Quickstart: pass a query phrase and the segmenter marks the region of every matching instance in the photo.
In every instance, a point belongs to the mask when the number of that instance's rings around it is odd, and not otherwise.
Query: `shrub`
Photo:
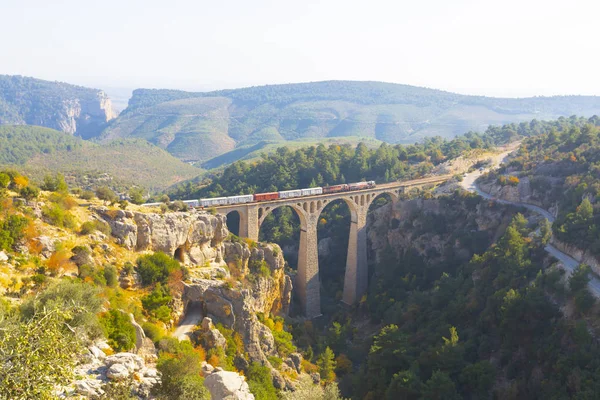
[[[246,376],[248,379],[248,383],[250,390],[255,396],[256,400],[277,400],[278,398],[277,392],[272,383],[272,377],[269,368],[256,363],[251,363],[246,372]]]
[[[194,349],[189,341],[183,341],[181,342],[176,339],[168,338],[160,341],[159,346],[159,358],[157,364],[157,369],[162,375],[161,384],[153,388],[153,392],[160,398],[171,399],[187,399],[210,400],[210,394],[203,384],[203,379],[201,376],[201,363],[203,360],[203,354],[201,351]]]
[[[131,350],[135,346],[136,338],[135,329],[130,320],[129,316],[122,312],[114,309],[102,315],[100,319],[105,335],[108,339],[108,343],[112,348],[118,352]]]
[[[28,200],[32,200],[38,197],[40,192],[40,190],[36,187],[29,185],[22,188],[21,188],[19,192],[22,197]]]
[[[117,201],[118,199],[117,195],[109,188],[107,186],[104,186],[97,188],[96,193],[95,193],[97,197],[105,203],[113,203]]]
[[[0,250],[9,250],[22,239],[25,237],[25,230],[31,221],[28,218],[17,215],[11,215],[0,222]]]
[[[172,296],[170,294],[169,288],[158,283],[157,283],[152,292],[145,296],[141,299],[144,310],[150,315],[163,322],[169,322],[171,315],[171,311],[168,305],[172,300]]]
[[[89,190],[85,190],[80,194],[80,198],[86,200],[91,200],[96,197],[94,192]]]
[[[49,223],[58,227],[69,228],[74,228],[76,223],[75,218],[70,212],[66,211],[57,204],[52,204],[47,206],[42,209],[42,214],[45,220]]]
[[[164,331],[162,328],[155,324],[148,322],[146,322],[142,324],[142,328],[147,337],[151,339],[154,343],[158,343],[165,335]]]
[[[88,235],[96,231],[99,231],[108,236],[111,234],[111,229],[109,224],[103,221],[95,220],[91,221],[87,221],[82,224],[80,230],[80,234],[84,235]]]
[[[137,269],[140,275],[143,285],[150,285],[159,282],[163,284],[166,284],[171,273],[181,269],[180,264],[175,260],[164,253],[160,252],[153,253],[155,254],[141,256],[137,261]]]
[[[116,267],[112,265],[106,265],[104,269],[103,274],[106,281],[107,286],[114,287],[117,285],[118,279],[118,275]]]

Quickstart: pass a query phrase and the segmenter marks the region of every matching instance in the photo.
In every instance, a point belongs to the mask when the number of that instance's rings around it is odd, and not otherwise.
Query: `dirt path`
[[[200,322],[202,320],[203,316],[202,310],[200,306],[190,306],[186,311],[184,320],[180,323],[172,334],[172,336],[180,340],[190,340],[189,335]]]

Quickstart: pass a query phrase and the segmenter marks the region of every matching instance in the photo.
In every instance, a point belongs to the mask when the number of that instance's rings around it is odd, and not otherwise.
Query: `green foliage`
[[[179,342],[177,339],[170,338],[164,339],[159,343],[159,358],[157,364],[157,370],[162,373],[161,384],[153,388],[153,392],[157,395],[159,399],[174,400],[184,400],[188,399],[209,400],[210,394],[203,384],[203,379],[201,376],[201,363],[203,360],[199,352],[195,351],[190,342],[186,341]]]
[[[277,392],[272,383],[272,377],[269,368],[256,363],[251,363],[246,372],[246,375],[251,393],[255,396],[256,400],[278,400]]]
[[[112,309],[103,315],[102,315],[100,320],[109,345],[118,352],[125,351],[130,351],[135,346],[136,338],[135,329],[128,315],[118,310]]]
[[[97,198],[105,202],[106,203],[115,203],[118,199],[117,195],[115,194],[113,190],[106,186],[102,186],[98,188],[97,187],[95,194]]]
[[[116,287],[116,286],[118,282],[118,272],[115,266],[113,265],[106,265],[104,268],[103,273],[107,286],[112,287]]]
[[[169,305],[172,300],[172,296],[170,294],[169,287],[161,285],[159,281],[152,291],[152,292],[142,298],[142,304],[145,311],[158,320],[164,322],[168,322],[171,316],[171,312]]]
[[[83,235],[88,235],[93,233],[97,231],[101,232],[107,236],[111,234],[111,229],[109,224],[103,221],[95,220],[91,221],[87,221],[82,224],[81,223],[80,232]]]
[[[581,290],[586,288],[590,280],[589,275],[592,269],[588,265],[580,264],[574,270],[569,278],[569,287],[571,292],[575,293]]]
[[[139,257],[137,261],[137,270],[140,275],[143,285],[150,285],[159,282],[163,284],[166,284],[171,273],[182,269],[180,265],[176,260],[161,252],[156,252],[156,253]]]
[[[5,173],[1,172],[0,173],[0,189],[4,189],[7,188],[11,180],[10,181],[10,176]]]
[[[40,192],[40,191],[37,187],[30,185],[29,185],[20,189],[19,194],[24,198],[27,200],[31,200],[35,199],[39,196]]]
[[[24,236],[25,228],[29,225],[30,221],[27,217],[16,215],[10,215],[0,220],[0,250],[12,250],[13,246],[19,243]]]
[[[144,203],[144,198],[142,189],[138,188],[131,188],[129,192],[130,199],[133,204],[139,205]]]
[[[144,322],[142,325],[143,330],[147,337],[151,339],[154,343],[158,343],[165,335],[165,333],[163,329],[156,324],[154,324],[150,322]]]
[[[73,229],[76,225],[76,221],[74,216],[70,212],[66,210],[58,204],[54,203],[51,203],[42,209],[42,214],[45,220],[49,223],[58,227]]]
[[[320,370],[319,371],[322,380],[326,382],[331,382],[335,380],[335,372],[336,365],[335,356],[332,350],[328,346],[324,351],[319,357],[317,361],[317,364]]]
[[[66,182],[63,174],[59,173],[55,175],[46,175],[43,182],[42,189],[47,191],[64,193],[68,192],[68,186]]]

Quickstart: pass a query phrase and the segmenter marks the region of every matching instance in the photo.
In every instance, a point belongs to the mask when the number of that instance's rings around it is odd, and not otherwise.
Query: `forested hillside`
[[[517,199],[539,204],[543,207],[556,209],[558,216],[554,228],[556,238],[600,257],[600,212],[596,200],[600,194],[600,118],[595,117],[588,119],[569,119],[566,123],[548,127],[541,134],[526,140],[516,155],[506,167],[490,175],[483,181],[490,185],[505,187],[503,192],[510,195],[511,188],[507,178],[513,176],[517,178],[514,192],[518,193]]]
[[[206,161],[221,154],[265,141],[274,142],[294,141],[299,139],[356,136],[381,140],[390,143],[413,143],[426,137],[439,136],[450,138],[468,131],[483,131],[490,125],[541,119],[549,119],[576,114],[590,116],[600,112],[600,98],[578,96],[517,99],[501,99],[461,95],[430,89],[378,82],[329,81],[312,83],[265,86],[205,93],[195,93],[170,90],[155,90],[139,89],[135,91],[127,109],[101,134],[104,139],[132,137],[144,138],[164,148],[181,159],[195,161]]]
[[[313,186],[331,185],[366,180],[374,180],[380,183],[417,177],[429,173],[434,166],[457,157],[467,151],[479,149],[487,149],[526,137],[540,134],[550,127],[568,123],[570,120],[562,118],[556,121],[545,122],[535,120],[525,123],[489,127],[483,134],[469,132],[452,140],[435,137],[413,145],[391,145],[384,143],[377,148],[372,148],[360,143],[354,148],[348,145],[310,146],[292,151],[286,147],[280,147],[274,152],[264,155],[257,161],[248,162],[242,161],[234,163],[223,170],[198,182],[190,181],[180,185],[168,192],[169,196],[176,199],[189,199],[253,193]]]
[[[0,75],[0,125],[8,124],[13,125],[39,125],[87,138],[96,137],[104,128],[106,123],[116,116],[112,109],[112,105],[106,94],[99,90],[82,87],[60,82],[53,82],[19,76]]]
[[[16,167],[27,172],[34,179],[40,182],[46,174],[59,172],[65,175],[71,185],[80,187],[89,188],[105,185],[124,191],[133,185],[141,186],[151,191],[162,190],[174,184],[198,176],[202,171],[180,161],[161,149],[142,140],[122,140],[100,145],[74,137],[69,134],[42,127],[30,126],[0,126],[0,165]]]

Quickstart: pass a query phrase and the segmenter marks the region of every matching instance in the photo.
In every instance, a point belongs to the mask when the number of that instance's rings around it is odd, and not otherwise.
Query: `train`
[[[319,187],[281,191],[224,197],[210,198],[205,198],[197,200],[184,200],[183,203],[190,207],[200,207],[202,208],[229,205],[233,205],[254,202],[269,201],[283,199],[287,199],[300,197],[334,193],[367,189],[376,187],[375,181],[367,181],[347,184],[343,184],[324,187]],[[147,207],[158,206],[164,203],[146,203],[142,205]]]
[[[200,207],[209,207],[240,204],[252,202],[270,201],[282,199],[288,199],[292,198],[317,195],[359,190],[368,189],[376,187],[375,181],[369,181],[365,182],[361,182],[323,187],[319,187],[300,189],[289,190],[276,192],[259,193],[251,195],[246,195],[212,198],[203,198],[198,201]]]

